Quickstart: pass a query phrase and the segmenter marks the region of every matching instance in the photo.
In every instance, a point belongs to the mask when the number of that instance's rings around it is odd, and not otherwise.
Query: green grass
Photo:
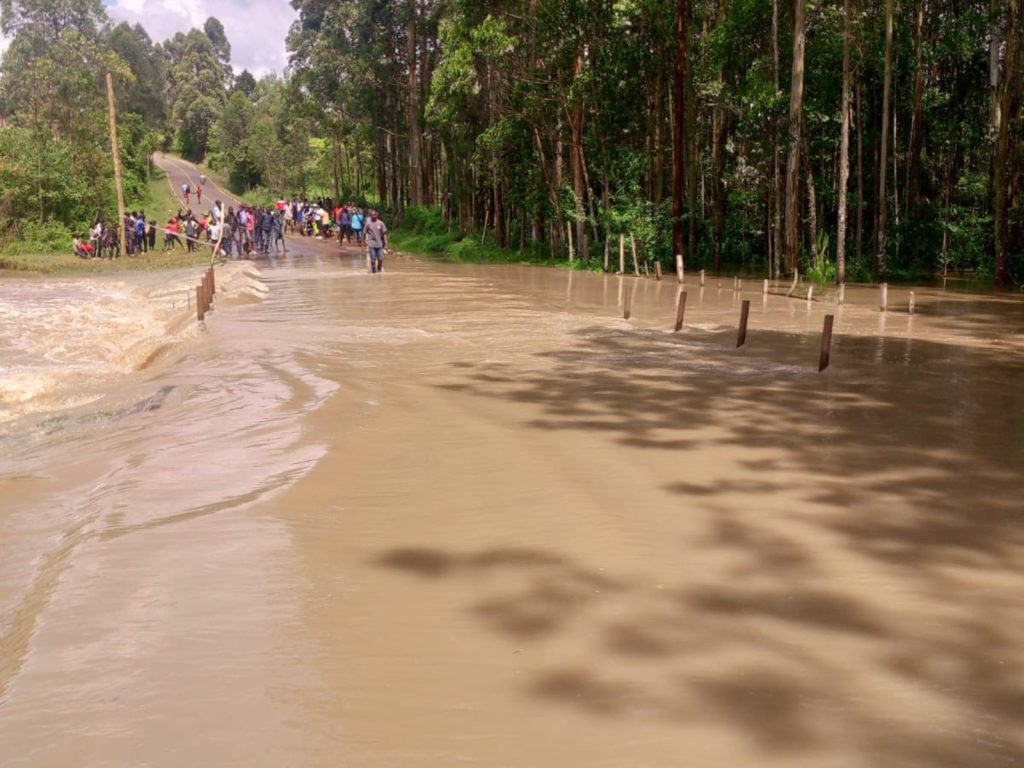
[[[412,254],[442,259],[446,262],[464,264],[510,264],[541,265],[562,268],[583,269],[582,261],[574,261],[572,265],[563,260],[551,261],[548,245],[528,246],[521,251],[514,248],[501,248],[491,241],[481,243],[479,235],[465,235],[461,233],[441,234],[421,234],[402,227],[389,232],[389,247]],[[592,268],[600,265],[592,264]]]
[[[122,271],[150,271],[180,268],[197,265],[209,264],[210,259],[208,251],[205,255],[200,251],[190,254],[180,249],[174,251],[162,252],[158,241],[157,251],[149,254],[113,259],[81,259],[69,252],[43,253],[30,253],[11,255],[0,254],[0,270],[7,270],[60,275],[106,273]]]
[[[230,180],[219,171],[211,168],[205,159],[202,163],[197,164],[197,167],[222,189],[228,192],[238,200],[252,206],[265,206],[275,204],[278,199],[264,188],[260,187],[248,190],[241,189],[236,185],[232,184]]]
[[[475,264],[541,264],[566,267],[565,261],[555,265],[550,259],[550,251],[544,246],[528,247],[521,251],[513,248],[503,248],[490,241],[482,242],[478,235],[449,231],[437,208],[410,208],[405,211],[403,225],[389,234],[389,245],[399,250],[418,255],[439,258],[452,263]]]
[[[509,247],[503,248],[490,240],[481,241],[480,235],[449,231],[448,225],[443,221],[439,209],[426,207],[410,207],[405,210],[402,225],[389,234],[389,245],[395,249],[413,254],[441,259],[448,262],[466,264],[514,264],[539,265],[580,270],[585,269],[581,260],[575,260],[571,264],[563,259],[551,260],[550,246],[546,243],[528,245],[521,250]],[[589,269],[600,269],[600,263],[594,260]]]
[[[173,195],[165,173],[160,169],[155,167],[148,182],[145,200],[126,201],[126,210],[144,210],[147,215],[147,220],[157,220],[158,230],[171,216],[177,213],[181,206],[179,201]]]
[[[157,270],[172,269],[209,263],[210,253],[202,249],[190,254],[181,249],[165,252],[161,251],[163,224],[178,211],[180,205],[171,192],[166,176],[160,169],[155,169],[149,181],[144,199],[126,200],[126,210],[145,210],[148,220],[156,220],[158,233],[157,250],[149,254],[113,259],[81,259],[75,256],[70,248],[54,251],[42,245],[34,249],[33,243],[16,243],[6,250],[0,252],[0,270],[7,270],[48,274],[82,274],[103,273],[130,270]]]

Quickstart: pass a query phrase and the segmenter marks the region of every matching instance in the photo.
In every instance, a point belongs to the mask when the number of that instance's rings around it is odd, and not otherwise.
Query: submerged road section
[[[264,301],[219,304],[204,333],[172,348],[99,402],[5,434],[0,449],[0,764],[7,766],[357,766],[361,768],[658,767],[952,768],[1024,765],[1024,554],[1019,471],[1024,455],[1022,304],[1018,298],[919,290],[916,316],[875,311],[872,295],[849,289],[844,308],[689,283],[685,328],[672,334],[677,285],[639,282],[629,323],[621,318],[632,279],[525,267],[457,267],[389,257],[383,275],[367,275],[358,252],[298,242],[294,257],[260,266],[270,291]],[[825,311],[837,314],[831,367],[818,374],[818,337]],[[734,349],[742,299],[752,299],[747,345]]]

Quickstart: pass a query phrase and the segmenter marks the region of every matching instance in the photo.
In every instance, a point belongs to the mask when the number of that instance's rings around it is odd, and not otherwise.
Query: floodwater
[[[761,295],[761,283],[687,280],[686,329],[674,335],[675,280],[638,282],[629,323],[620,306],[634,279],[522,267],[466,267],[391,258],[383,276],[367,276],[354,256],[319,247],[317,254],[261,267],[265,298],[222,302],[207,321],[127,373],[104,367],[102,399],[29,412],[27,394],[0,436],[0,758],[2,766],[358,766],[362,768],[759,766],[977,768],[1024,765],[1024,533],[1020,470],[1024,456],[1024,302],[1012,296],[980,296],[941,287],[917,291],[917,315],[907,316],[905,291],[890,291],[890,313],[877,312],[873,290],[848,288],[846,306]],[[817,373],[819,333],[825,312],[837,315],[831,369]],[[752,300],[747,347],[735,350],[736,325],[742,298]],[[122,288],[72,285],[46,289],[49,301]],[[33,364],[25,341],[16,364],[25,376]]]

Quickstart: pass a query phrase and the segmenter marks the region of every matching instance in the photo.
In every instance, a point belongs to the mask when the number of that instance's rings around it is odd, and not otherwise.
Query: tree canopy
[[[136,156],[159,143],[225,171],[240,188],[265,187],[277,194],[311,192],[373,199],[400,219],[408,208],[433,208],[447,227],[508,247],[596,265],[623,235],[633,235],[643,256],[672,266],[677,253],[693,268],[721,269],[725,264],[769,275],[808,269],[819,279],[915,276],[951,269],[973,270],[1008,284],[1024,280],[1024,23],[1019,0],[438,0],[292,0],[298,15],[288,34],[289,70],[258,81],[249,71],[234,74],[226,28],[218,19],[154,45],[142,28],[110,24],[100,0],[0,0],[0,28],[13,39],[0,67],[0,103],[9,127],[0,134],[3,143],[1,229],[27,218],[78,223],[110,203],[110,176],[104,158],[102,76],[115,73],[120,108],[136,142],[125,146],[129,166],[145,169]]]

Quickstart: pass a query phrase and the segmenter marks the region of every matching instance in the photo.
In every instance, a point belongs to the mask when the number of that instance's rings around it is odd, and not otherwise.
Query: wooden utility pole
[[[113,163],[118,205],[118,221],[116,225],[116,230],[119,234],[118,238],[121,258],[126,256],[126,234],[124,230],[125,208],[122,181],[119,146],[117,135],[116,114],[112,75],[108,72],[106,76],[106,80],[108,99],[108,105]]]

